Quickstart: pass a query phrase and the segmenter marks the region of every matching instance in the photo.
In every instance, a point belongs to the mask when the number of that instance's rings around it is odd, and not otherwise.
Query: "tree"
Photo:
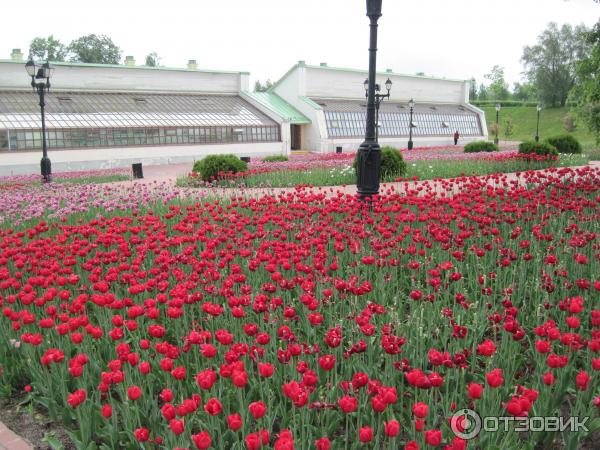
[[[59,61],[65,61],[67,54],[67,49],[61,42],[51,35],[47,38],[37,37],[32,40],[29,47],[29,56],[38,60]]]
[[[108,36],[91,34],[78,38],[70,43],[68,50],[72,55],[70,60],[74,62],[105,64],[119,64],[121,59],[121,50]]]
[[[254,90],[254,92],[265,92],[273,86],[273,84],[271,80],[267,79],[263,85],[260,81],[261,80],[256,80]]]
[[[508,117],[505,121],[504,126],[504,135],[508,141],[513,134],[514,132],[514,123],[512,118]]]
[[[484,101],[488,100],[488,90],[486,86],[482,83],[481,83],[479,87],[478,96],[477,96],[479,101]]]
[[[515,100],[526,101],[534,101],[537,99],[537,95],[535,87],[532,83],[526,82],[522,83],[516,82],[513,85],[513,97]]]
[[[477,84],[475,78],[470,79],[469,90],[469,101],[472,101],[477,100]]]
[[[160,65],[161,59],[157,54],[156,52],[151,52],[153,53],[148,54],[145,59],[145,65],[149,67],[157,67]]]
[[[510,94],[508,90],[508,85],[505,80],[504,75],[504,68],[495,64],[490,73],[483,76],[491,82],[489,89],[491,95],[494,100],[503,100],[508,98]]]
[[[544,104],[553,107],[565,105],[569,92],[574,84],[576,62],[588,56],[590,46],[584,38],[587,28],[583,25],[579,25],[574,28],[570,24],[565,24],[559,29],[557,24],[552,22],[538,37],[538,43],[533,46],[526,46],[523,51],[522,61],[526,69],[525,74],[530,82],[535,85],[540,99]]]
[[[585,35],[586,43],[591,46],[589,55],[578,62],[575,69],[576,83],[570,94],[569,99],[575,103],[575,110],[578,116],[596,136],[596,140],[600,145],[600,77],[597,76],[600,71],[600,21]]]

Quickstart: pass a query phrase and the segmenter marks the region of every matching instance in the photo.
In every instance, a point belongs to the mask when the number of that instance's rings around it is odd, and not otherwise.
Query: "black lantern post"
[[[413,148],[412,132],[414,127],[413,122],[413,110],[414,112],[415,103],[413,99],[411,98],[409,102],[410,115],[409,118],[409,133],[408,150],[412,150]]]
[[[538,104],[536,108],[537,112],[537,122],[536,129],[535,142],[539,142],[539,129],[540,117],[540,113],[542,109],[542,105],[540,104]]]
[[[498,135],[499,133],[499,113],[501,109],[501,105],[499,103],[495,105],[496,115],[496,126],[494,144],[498,145],[499,141]]]
[[[379,126],[379,111],[381,102],[385,99],[390,99],[390,92],[393,84],[391,80],[388,78],[385,85],[387,92],[386,94],[380,94],[381,88],[379,84],[375,84],[375,90],[376,92],[375,97],[376,117],[375,121],[376,125],[376,129],[375,138],[378,142]],[[368,79],[366,79],[364,83],[365,91],[365,95],[368,100]]]
[[[365,139],[358,149],[357,158],[357,189],[359,196],[363,200],[379,193],[379,185],[381,162],[381,150],[377,140],[375,129],[376,110],[375,93],[376,60],[378,21],[381,16],[382,4],[382,0],[366,0],[367,14],[370,20],[370,38],[367,101],[367,110]]]
[[[36,65],[32,58],[26,63],[25,67],[28,74],[31,78],[31,85],[36,92],[36,89],[39,96],[39,105],[41,109],[42,139],[42,144],[43,156],[41,160],[41,174],[45,183],[51,181],[51,162],[47,154],[47,148],[45,122],[45,114],[44,110],[45,104],[44,98],[45,92],[50,90],[50,79],[55,68],[47,62],[40,66]]]

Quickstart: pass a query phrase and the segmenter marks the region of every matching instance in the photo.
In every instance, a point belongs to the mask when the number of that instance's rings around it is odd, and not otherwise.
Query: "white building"
[[[240,156],[268,155],[285,152],[289,141],[289,126],[281,117],[248,96],[249,73],[199,70],[193,60],[186,69],[155,68],[135,65],[132,57],[128,57],[124,65],[77,64],[56,62],[50,90],[45,99],[47,142],[53,172],[124,166],[134,163],[163,164],[194,161],[212,153],[234,153]],[[39,95],[32,91],[20,50],[13,50],[12,59],[0,61],[0,175],[39,172],[42,146]]]
[[[364,71],[329,67],[324,62],[319,66],[310,66],[299,60],[270,90],[270,94],[275,94],[302,113],[310,123],[291,123],[290,139],[292,149],[304,149],[319,153],[333,152],[340,146],[344,152],[355,151],[364,139],[366,111],[364,83],[368,73]],[[384,85],[388,78],[392,81],[391,98],[381,103],[379,114],[379,141],[381,145],[389,145],[399,148],[406,148],[409,134],[409,100],[413,98],[416,104],[413,114],[413,141],[415,147],[445,145],[452,144],[455,131],[459,131],[461,143],[488,138],[484,112],[468,103],[469,81],[445,79],[397,74],[389,70],[377,75],[377,82],[385,93]]]
[[[134,163],[161,164],[192,162],[209,154],[228,153],[251,157],[305,150],[322,153],[338,151],[355,152],[364,138],[366,111],[364,84],[366,71],[307,65],[301,60],[266,93],[249,92],[249,73],[200,70],[192,59],[185,69],[138,66],[128,55],[123,66],[56,62],[50,91],[46,97],[46,136],[53,172],[124,166]],[[379,143],[406,149],[409,132],[409,98],[416,100],[412,125],[414,146],[450,145],[454,131],[459,130],[462,142],[487,138],[484,112],[468,104],[469,82],[398,74],[389,71],[378,74],[377,82],[383,87],[388,77],[392,83],[391,98],[381,104],[378,121]],[[39,100],[37,93],[33,92],[26,72],[22,53],[15,48],[9,60],[0,60],[0,175],[39,172],[42,140]]]

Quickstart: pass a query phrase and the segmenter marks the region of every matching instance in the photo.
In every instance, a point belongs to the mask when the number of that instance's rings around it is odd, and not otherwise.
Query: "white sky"
[[[169,67],[184,67],[189,59],[197,59],[200,68],[251,71],[251,80],[279,79],[298,59],[317,66],[321,61],[337,67],[367,68],[369,31],[365,0],[106,0],[100,2],[75,0],[3,0],[0,33],[0,58],[8,59],[12,48],[21,48],[26,57],[29,43],[34,37],[53,35],[65,44],[80,36],[92,33],[109,35],[123,51],[123,57],[133,54],[138,64],[143,64],[146,55],[155,50],[162,59],[162,64]],[[504,66],[508,82],[520,81],[522,69],[520,61],[523,46],[534,44],[537,37],[550,21],[591,26],[600,17],[600,4],[588,0],[384,0],[379,36],[378,70],[389,68],[400,73],[424,72],[428,75],[464,79],[474,76],[479,84],[495,64]]]

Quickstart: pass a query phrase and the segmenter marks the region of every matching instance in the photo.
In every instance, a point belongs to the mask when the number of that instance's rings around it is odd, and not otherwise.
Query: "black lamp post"
[[[381,159],[381,150],[377,140],[375,129],[376,109],[375,83],[378,21],[381,16],[382,0],[366,0],[367,14],[370,20],[370,37],[369,60],[368,86],[367,95],[367,110],[365,139],[358,149],[357,158],[357,190],[360,197],[363,200],[379,193],[379,186]]]
[[[413,148],[412,134],[413,126],[413,114],[415,103],[413,99],[412,98],[409,102],[410,113],[409,124],[409,133],[408,150],[412,150]]]
[[[392,81],[388,78],[385,84],[387,94],[380,94],[381,88],[379,84],[375,84],[375,90],[376,92],[375,97],[376,117],[375,121],[376,125],[376,133],[375,138],[378,142],[379,124],[379,111],[381,102],[385,99],[389,99],[392,86]],[[367,78],[364,83],[365,91],[365,95],[368,100],[368,91],[369,81]]]
[[[47,148],[45,122],[45,114],[44,109],[45,105],[44,98],[45,91],[50,91],[50,79],[55,68],[47,62],[40,66],[35,64],[32,58],[26,63],[25,67],[28,74],[31,78],[31,85],[35,91],[36,89],[39,96],[39,104],[41,108],[42,138],[42,144],[43,156],[41,160],[41,174],[45,183],[51,181],[51,162],[47,154]]]
[[[496,144],[496,146],[499,142],[498,133],[499,135],[499,114],[501,107],[501,106],[499,103],[495,105],[496,115],[496,126],[494,144]]]
[[[539,142],[539,128],[540,118],[540,114],[542,107],[541,103],[540,105],[539,103],[536,108],[537,110],[537,122],[536,129],[535,142]]]

